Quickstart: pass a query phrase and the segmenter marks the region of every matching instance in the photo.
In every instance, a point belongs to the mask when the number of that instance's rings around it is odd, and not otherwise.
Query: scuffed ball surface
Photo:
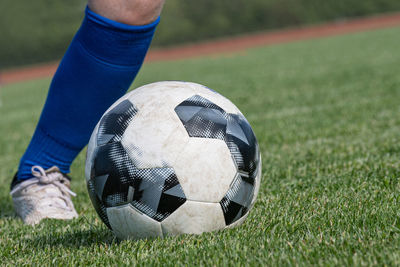
[[[144,86],[129,93],[114,104],[103,116],[96,128],[89,143],[86,166],[86,176],[89,193],[94,206],[101,219],[120,238],[140,238],[162,236],[166,234],[199,233],[217,230],[240,224],[246,216],[254,203],[259,187],[261,172],[260,152],[256,138],[247,120],[231,102],[216,92],[198,84],[182,82],[161,82]]]

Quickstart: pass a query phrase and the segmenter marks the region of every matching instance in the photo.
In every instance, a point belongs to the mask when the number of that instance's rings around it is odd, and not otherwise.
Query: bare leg
[[[133,25],[143,25],[148,24],[156,20],[160,14],[164,4],[165,0],[89,0],[88,3],[89,8],[96,13],[112,20],[126,24]]]

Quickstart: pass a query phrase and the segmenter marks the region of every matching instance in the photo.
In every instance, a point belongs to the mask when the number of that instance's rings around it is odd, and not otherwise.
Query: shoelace
[[[66,206],[61,208],[67,208],[73,211],[73,205],[71,200],[68,195],[76,196],[76,194],[68,188],[68,186],[64,183],[68,182],[66,178],[59,172],[54,172],[47,174],[43,168],[39,166],[32,166],[32,173],[34,177],[15,186],[15,188],[9,193],[12,195],[16,192],[24,189],[35,184],[50,185],[54,185],[60,190],[61,194],[55,194],[45,196],[47,197],[54,197],[62,199],[65,202]],[[39,187],[39,191],[41,190]]]

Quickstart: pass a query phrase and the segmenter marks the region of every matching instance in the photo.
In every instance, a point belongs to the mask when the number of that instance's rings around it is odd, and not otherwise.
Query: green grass
[[[263,178],[258,200],[247,221],[239,228],[195,236],[170,237],[163,239],[118,242],[99,220],[92,207],[86,191],[84,177],[84,152],[79,155],[72,168],[72,189],[79,194],[74,201],[81,218],[69,222],[45,221],[36,227],[25,226],[14,216],[9,191],[9,181],[16,169],[19,158],[28,143],[44,101],[49,80],[41,80],[1,87],[0,126],[0,264],[71,265],[81,264],[224,265],[396,265],[400,265],[400,101],[400,28],[389,29],[255,49],[241,53],[172,62],[156,63],[145,65],[134,86],[161,80],[186,80],[202,83],[218,90],[237,104],[252,124],[261,146],[263,161]]]

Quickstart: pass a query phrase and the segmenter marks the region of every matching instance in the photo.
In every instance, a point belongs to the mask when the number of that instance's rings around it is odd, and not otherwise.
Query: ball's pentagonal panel
[[[249,209],[244,215],[237,220],[232,223],[231,224],[226,226],[226,229],[231,229],[236,227],[244,223],[244,222],[247,218],[249,214]]]
[[[135,115],[137,110],[129,100],[123,100],[115,104],[114,104],[102,118],[96,127],[90,140],[87,155],[87,160],[85,168],[85,174],[90,198],[95,208],[103,222],[110,228],[110,226],[105,209],[106,209],[105,205],[102,200],[102,195],[98,192],[101,191],[104,185],[100,185],[100,181],[105,181],[104,176],[97,177],[93,171],[94,165],[97,158],[97,152],[99,148],[107,144],[119,144],[123,134],[130,122]]]
[[[92,133],[87,149],[85,167],[85,175],[86,181],[87,183],[90,178],[90,175],[92,168],[93,163],[97,148],[96,138],[98,130],[98,126],[100,125],[97,125]]]
[[[139,169],[134,165],[126,151],[123,147],[120,142],[114,142],[99,147],[94,161],[91,180],[97,199],[101,201],[105,207],[113,207],[129,203],[148,216],[156,220],[161,221],[167,217],[186,201],[185,195],[172,168],[165,167],[161,168]]]
[[[185,194],[188,200],[207,202],[219,202],[227,192],[232,181],[236,173],[236,168],[234,164],[230,153],[224,141],[216,139],[190,138],[188,142],[177,159],[174,164],[174,169]]]
[[[94,184],[92,180],[93,179],[88,179],[87,182],[87,187],[89,194],[89,196],[94,207],[100,218],[106,225],[110,230],[111,228],[108,218],[106,210],[106,208],[96,192]]]
[[[221,201],[220,203],[222,207],[224,213],[225,219],[226,224],[228,225],[238,220],[245,215],[251,206],[254,195],[254,180],[250,184],[250,180],[242,174],[238,173],[235,178],[227,193]]]
[[[190,137],[211,138],[223,140],[225,139],[226,129],[227,125],[226,114],[220,107],[214,104],[210,101],[198,95],[195,95],[179,104],[175,109],[175,111],[183,124]]]
[[[126,129],[130,124],[137,111],[136,107],[128,100],[124,100],[119,104],[105,114],[100,121],[98,130],[97,135],[97,145],[100,146],[110,143],[117,142],[121,141],[123,135]]]
[[[192,88],[193,88],[195,94],[200,96],[206,99],[208,99],[216,105],[223,109],[226,113],[237,114],[241,114],[240,110],[228,99],[223,96],[217,92],[205,86],[197,84],[192,84]]]
[[[85,175],[86,179],[90,178],[90,174],[93,162],[97,147],[105,144],[109,142],[116,142],[120,141],[124,132],[128,126],[132,119],[136,114],[137,110],[129,100],[125,99],[121,99],[121,100],[112,105],[102,118],[95,128],[92,134],[88,145],[86,165],[85,168]]]
[[[224,212],[225,220],[227,225],[237,225],[242,223],[253,205],[259,190],[261,175],[261,158],[257,141],[253,132],[247,120],[241,115],[229,114],[227,127],[226,142],[233,157],[238,170],[238,175],[227,194],[220,203]]]
[[[223,213],[220,205],[216,203],[208,203],[202,202],[186,201],[179,209],[161,223],[162,229],[164,235],[175,235],[183,233],[192,234],[200,234],[204,232],[208,232],[217,230],[225,228],[225,222]]]
[[[254,183],[254,180],[257,174],[257,168],[260,163],[260,154],[259,150],[258,143],[249,123],[247,121],[242,115],[228,114],[228,119],[227,131],[225,140],[235,160],[235,162],[238,168],[239,172],[243,173],[243,179],[247,179],[249,183]]]
[[[255,179],[254,190],[253,198],[251,202],[250,209],[254,206],[256,200],[258,195],[261,183],[262,169],[262,161],[261,156],[260,154],[259,165],[257,169],[257,174]]]
[[[127,152],[137,168],[153,168],[171,166],[171,165],[184,147],[189,138],[187,134],[178,119],[173,116],[173,109],[164,109],[161,105],[150,106],[144,110],[139,110],[138,114],[133,119],[131,124],[126,130],[122,139],[122,143]]]
[[[228,225],[227,228],[233,228],[237,226],[242,224],[245,220],[249,214],[249,212],[252,208],[254,205],[259,191],[261,179],[261,157],[260,159],[260,165],[257,172],[259,172],[258,173],[255,179],[254,186],[253,198],[252,199],[250,205],[247,209],[247,212],[239,219]],[[226,201],[225,205],[227,203]]]
[[[109,221],[111,228],[115,234],[119,239],[136,239],[154,237],[162,237],[162,233],[161,224],[139,211],[134,208],[130,203],[126,205],[117,207],[107,208],[107,213]]]

